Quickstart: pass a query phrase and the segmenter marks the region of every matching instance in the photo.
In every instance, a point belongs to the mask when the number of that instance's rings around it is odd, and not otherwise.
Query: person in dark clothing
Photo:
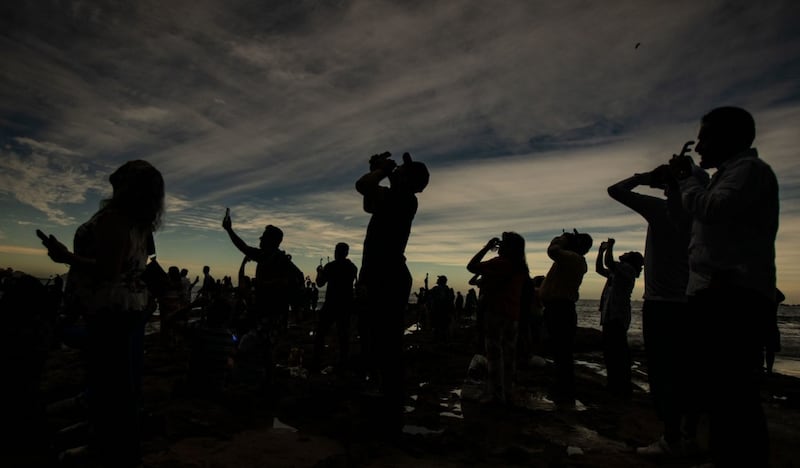
[[[688,279],[688,247],[692,219],[681,206],[680,189],[665,164],[649,172],[635,174],[608,187],[609,196],[642,216],[647,222],[644,258],[644,300],[642,308],[642,330],[647,362],[650,392],[657,414],[663,425],[663,434],[650,445],[637,448],[637,453],[646,456],[679,456],[696,445],[697,412],[689,402],[687,389],[689,385],[687,344],[691,338],[691,321],[687,307],[686,286]],[[664,198],[633,191],[640,186],[663,190]],[[708,180],[708,175],[697,167],[695,176]]]
[[[357,277],[357,267],[347,257],[349,253],[349,245],[345,243],[338,243],[335,248],[334,261],[318,267],[315,282],[320,288],[327,286],[324,303],[319,315],[319,319],[315,335],[314,352],[312,360],[312,369],[317,372],[320,368],[325,337],[331,325],[335,322],[337,329],[339,348],[339,365],[342,369],[347,363],[349,354],[351,310],[354,304],[354,283]]]
[[[751,146],[755,138],[755,124],[751,113],[737,107],[721,107],[711,111],[701,119],[696,150],[701,157],[699,167],[718,169],[708,184],[694,176],[693,162],[689,156],[680,155],[669,160],[670,172],[678,180],[683,208],[692,216],[693,222],[689,247],[689,278],[687,288],[690,308],[704,339],[698,341],[698,388],[708,392],[705,398],[709,414],[710,448],[714,466],[743,466],[760,467],[769,465],[769,443],[768,428],[760,396],[758,375],[753,372],[753,358],[763,345],[764,313],[776,307],[776,280],[775,243],[779,219],[779,191],[777,178],[772,169]]]
[[[412,280],[404,254],[418,205],[416,194],[424,190],[430,180],[428,171],[424,163],[413,161],[408,153],[403,154],[403,164],[399,166],[390,158],[391,154],[387,152],[371,157],[369,171],[356,182],[356,189],[363,197],[363,209],[372,215],[368,225],[364,243],[359,283],[364,289],[366,296],[366,317],[369,321],[370,337],[368,345],[373,375],[377,381],[384,401],[382,414],[376,415],[381,419],[379,429],[391,434],[399,433],[401,427],[404,408],[403,334],[405,326],[404,316],[411,290]],[[388,178],[390,187],[381,186],[380,182]]]
[[[285,332],[292,292],[298,288],[298,283],[302,289],[304,275],[294,264],[288,254],[278,248],[283,239],[283,231],[272,225],[267,225],[260,239],[259,247],[250,247],[233,231],[231,216],[226,212],[222,225],[233,243],[245,256],[257,263],[254,283],[255,293],[254,306],[256,327],[263,330],[262,334],[268,338],[269,351],[264,354],[269,358],[266,364],[266,376],[269,381],[274,362],[273,352],[278,337]]]
[[[588,268],[584,257],[591,247],[593,241],[590,235],[576,231],[566,232],[552,240],[547,251],[549,257],[554,261],[539,289],[539,293],[544,306],[544,316],[556,372],[556,383],[552,399],[559,405],[569,408],[575,405],[574,361],[573,352],[575,334],[577,329],[577,315],[575,305],[579,297],[579,287]]]

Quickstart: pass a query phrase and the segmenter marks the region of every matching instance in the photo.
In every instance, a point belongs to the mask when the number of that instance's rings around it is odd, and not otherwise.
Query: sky
[[[109,174],[127,160],[146,159],[164,174],[167,193],[164,226],[155,236],[159,263],[188,268],[192,277],[208,264],[214,277],[236,276],[242,258],[220,226],[226,207],[230,207],[235,231],[253,246],[267,223],[281,227],[285,236],[282,246],[308,276],[332,255],[336,242],[347,242],[357,266],[369,217],[353,184],[368,170],[369,155],[389,150],[398,159],[404,151],[428,165],[432,179],[420,198],[406,254],[416,291],[426,276],[446,275],[455,290],[467,292],[467,262],[490,238],[512,230],[524,236],[531,274],[545,274],[551,263],[545,252],[552,237],[577,227],[595,238],[580,296],[597,299],[604,281],[592,268],[600,240],[616,238],[616,253],[644,249],[646,221],[606,195],[608,185],[664,163],[688,141],[696,139],[700,117],[715,106],[734,105],[749,109],[757,123],[756,149],[775,171],[780,184],[781,218],[776,244],[778,283],[790,303],[800,303],[800,143],[800,3],[793,1],[517,1],[247,0],[135,1],[6,0],[0,8],[0,265],[47,278],[68,268],[50,261],[35,234],[37,227],[71,245],[72,235],[110,193]],[[638,279],[633,299],[642,296],[643,280]]]

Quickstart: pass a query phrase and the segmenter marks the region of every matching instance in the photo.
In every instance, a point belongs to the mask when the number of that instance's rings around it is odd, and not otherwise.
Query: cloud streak
[[[13,69],[0,72],[0,204],[34,208],[52,222],[65,227],[84,221],[77,208],[108,193],[107,174],[127,159],[142,158],[153,162],[164,174],[168,190],[166,224],[158,239],[177,248],[176,259],[212,251],[227,241],[219,226],[226,205],[233,209],[235,228],[254,243],[266,223],[276,224],[286,231],[286,248],[310,267],[339,241],[347,241],[358,256],[368,218],[353,187],[371,153],[408,151],[429,164],[433,181],[423,195],[407,253],[413,263],[460,268],[486,239],[503,230],[515,230],[527,237],[529,257],[536,269],[550,264],[543,253],[548,240],[562,229],[576,227],[600,237],[615,235],[621,248],[643,249],[644,221],[607,197],[605,187],[633,172],[652,169],[696,135],[698,117],[715,105],[735,103],[753,110],[759,127],[758,148],[780,177],[783,215],[779,245],[781,268],[795,275],[796,251],[800,166],[794,154],[800,144],[793,123],[800,118],[796,80],[800,50],[797,8],[790,2],[768,3],[618,1],[595,5],[584,2],[431,2],[359,1],[275,2],[202,0],[170,2],[21,4],[0,35],[0,52]],[[20,235],[7,228],[6,241]]]

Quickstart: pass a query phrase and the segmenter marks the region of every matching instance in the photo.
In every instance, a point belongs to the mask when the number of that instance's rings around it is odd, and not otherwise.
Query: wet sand
[[[144,466],[161,468],[218,467],[358,467],[555,466],[596,467],[691,466],[706,460],[702,455],[678,460],[649,460],[636,455],[633,448],[650,443],[661,433],[646,388],[646,370],[641,349],[633,349],[635,380],[640,383],[630,401],[621,401],[609,396],[604,387],[599,331],[581,328],[578,335],[576,376],[579,403],[574,410],[557,410],[546,394],[552,381],[550,363],[543,367],[521,366],[513,405],[484,405],[470,399],[477,386],[464,381],[475,350],[469,329],[460,329],[450,344],[433,345],[429,334],[423,331],[406,334],[407,397],[404,435],[391,441],[376,439],[368,423],[374,401],[352,377],[339,377],[332,373],[308,376],[301,370],[280,367],[272,399],[256,389],[244,386],[231,386],[220,396],[200,397],[183,383],[188,354],[181,346],[169,351],[160,346],[157,334],[147,336],[143,393],[147,416],[144,429]],[[772,467],[796,466],[800,457],[800,379],[777,374],[764,381],[763,399],[770,427]],[[83,375],[78,352],[64,348],[52,351],[46,365],[42,389],[46,401],[52,402],[75,395],[81,388]],[[80,412],[74,408],[49,413],[48,423],[54,431],[80,420]],[[287,341],[311,354],[310,322],[291,329]],[[65,446],[80,440],[80,431],[73,431],[76,435],[59,437],[59,443]],[[279,349],[279,358],[288,356],[288,344]],[[334,359],[332,346],[326,358]],[[335,343],[333,332],[327,342]]]

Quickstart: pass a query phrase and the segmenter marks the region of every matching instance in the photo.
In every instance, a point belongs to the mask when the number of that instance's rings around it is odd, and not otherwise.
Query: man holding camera
[[[608,194],[614,199],[641,215],[648,223],[645,243],[644,266],[645,283],[642,313],[642,326],[651,396],[664,429],[663,435],[651,445],[638,448],[637,453],[646,456],[679,456],[694,443],[696,419],[689,407],[685,390],[688,383],[686,372],[688,356],[686,345],[692,325],[687,309],[686,285],[688,278],[688,263],[687,252],[691,227],[691,217],[682,207],[678,182],[671,174],[667,165],[662,165],[650,172],[634,175],[608,187]],[[634,192],[640,186],[664,190],[665,198]],[[694,174],[702,181],[708,182],[708,175],[698,167]],[[682,433],[683,417],[687,417],[686,424]]]
[[[702,360],[698,369],[700,387],[709,392],[706,396],[709,411],[711,456],[716,466],[767,466],[769,462],[768,430],[761,402],[757,377],[753,371],[754,356],[758,356],[763,344],[763,333],[768,312],[775,308],[776,292],[775,241],[778,227],[779,203],[777,178],[769,165],[758,157],[757,151],[751,145],[755,137],[755,120],[746,110],[735,107],[720,107],[702,117],[696,150],[701,157],[700,167],[718,169],[707,185],[693,175],[693,161],[684,155],[670,160],[670,171],[679,183],[683,206],[693,219],[688,255],[689,273],[687,291],[691,311],[702,334],[699,351]]]
[[[406,265],[404,253],[418,206],[416,194],[423,191],[429,180],[428,170],[423,163],[412,161],[408,153],[403,154],[403,164],[398,166],[390,157],[389,152],[370,157],[370,170],[356,182],[356,189],[363,197],[363,209],[372,215],[368,225],[364,242],[359,282],[366,292],[368,328],[370,334],[367,353],[372,376],[377,380],[383,401],[378,430],[383,429],[389,434],[401,431],[404,406],[402,343],[404,328],[404,315],[412,285],[412,278]],[[389,180],[389,188],[379,184],[385,179]]]

